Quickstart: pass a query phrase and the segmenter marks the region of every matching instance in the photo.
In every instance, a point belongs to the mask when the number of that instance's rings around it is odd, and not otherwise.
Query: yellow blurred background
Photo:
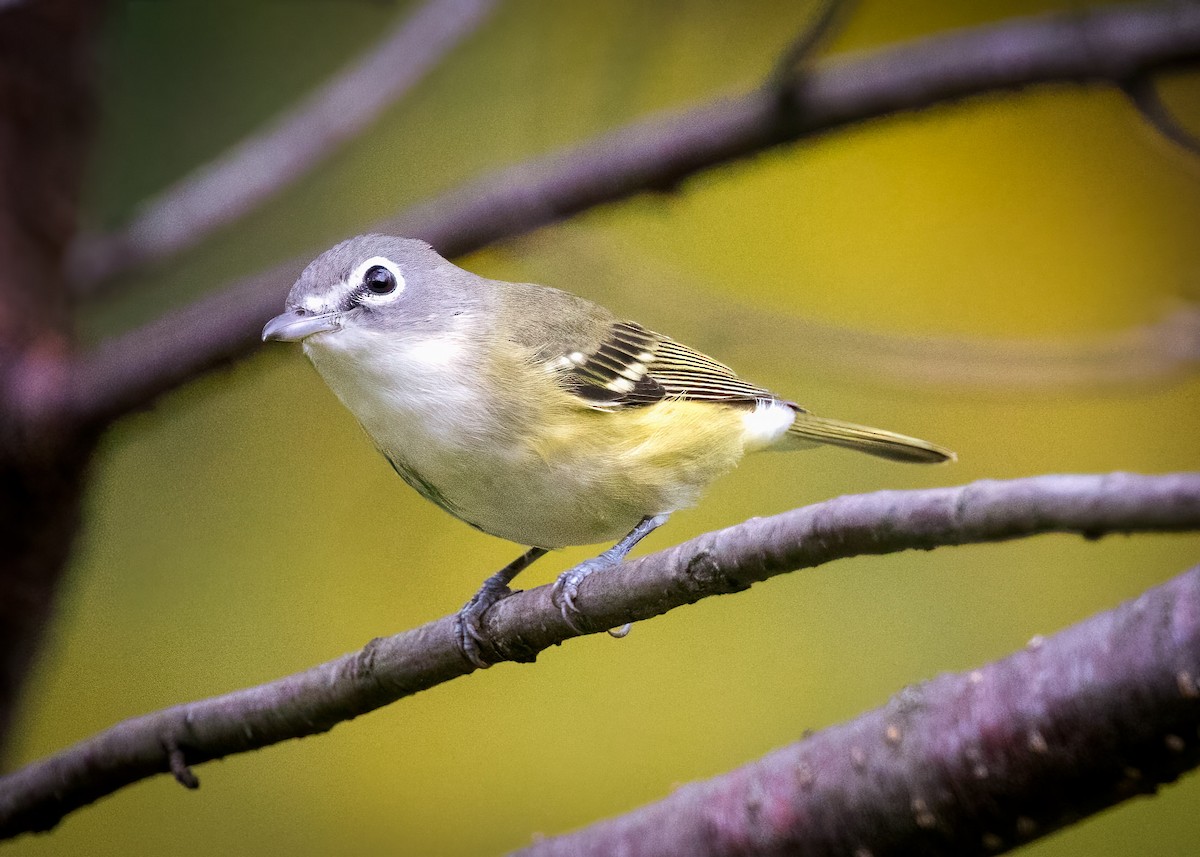
[[[589,296],[730,362],[743,374],[820,412],[927,437],[959,451],[953,467],[915,469],[833,450],[752,459],[646,543],[654,550],[719,526],[844,494],[1053,472],[1156,471],[1200,468],[1200,378],[1191,376],[1033,388],[962,383],[909,380],[870,358],[850,364],[804,347],[811,324],[899,337],[1076,342],[1159,321],[1200,296],[1200,165],[1152,134],[1117,91],[1064,87],[1003,96],[869,124],[702,175],[674,195],[636,198],[461,260],[479,274],[544,282]],[[450,683],[312,738],[198,767],[198,793],[159,776],[70,816],[55,833],[9,844],[7,854],[494,854],[656,800],[680,782],[718,774],[821,727],[879,705],[904,685],[992,660],[1181,572],[1200,556],[1197,536],[1112,537],[1096,543],[1059,535],[1005,544],[851,560],[782,578],[637,625],[628,639],[576,639],[527,666],[508,664]],[[38,758],[129,716],[276,678],[452,611],[519,548],[468,529],[404,487],[295,349],[274,347],[123,422],[106,437],[94,471],[74,566],[20,721],[15,763]],[[314,174],[200,248],[133,282],[126,297],[89,309],[83,325],[93,339],[134,325],[232,278],[323,247],[464,179],[594,135],[655,110],[753,87],[815,10],[810,3],[616,0],[601,4],[510,1],[400,105]],[[116,226],[145,198],[251,132],[374,41],[410,4],[292,0],[251,4],[115,2],[103,45],[103,124],[88,197],[91,223]],[[1028,849],[1038,855],[1194,854],[1200,831],[1200,780],[1191,777],[1152,800],[1139,799]],[[861,49],[1006,16],[1081,4],[867,0],[858,5],[830,50]],[[1200,77],[1166,80],[1165,98],[1200,131]],[[525,586],[546,582],[594,548],[551,555],[521,577]],[[733,329],[769,332],[731,342],[710,320],[725,317]]]

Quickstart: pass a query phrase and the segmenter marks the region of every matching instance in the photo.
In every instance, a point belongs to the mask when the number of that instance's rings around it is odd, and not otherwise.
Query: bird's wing
[[[590,347],[569,350],[552,358],[548,364],[559,376],[565,388],[595,410],[609,410],[650,405],[664,399],[695,400],[747,405],[779,398],[767,390],[740,379],[732,369],[701,353],[632,322],[616,320],[597,343],[590,343]]]
[[[831,444],[898,461],[931,463],[955,459],[953,452],[925,441],[888,431],[814,416],[793,402],[784,400],[766,389],[740,379],[732,369],[705,355],[632,322],[615,320],[607,311],[573,295],[542,287],[505,284],[512,290],[524,289],[510,304],[516,308],[515,323],[508,326],[513,343],[523,347],[532,360],[546,367],[566,390],[585,407],[608,412],[651,405],[664,400],[688,400],[754,406],[765,401],[783,404],[796,412],[782,448],[802,448],[816,444]]]

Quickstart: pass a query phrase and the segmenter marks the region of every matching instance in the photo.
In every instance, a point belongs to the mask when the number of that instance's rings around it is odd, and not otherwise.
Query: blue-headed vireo
[[[955,458],[949,450],[909,436],[821,417],[743,379],[718,361],[569,293],[538,285],[489,280],[457,267],[420,240],[368,234],[340,243],[311,262],[289,293],[285,312],[265,325],[263,340],[299,341],[320,375],[355,416],[398,474],[423,496],[477,529],[532,548],[492,577],[459,613],[460,640],[468,660],[483,667],[480,616],[508,592],[510,579],[549,549],[618,540],[612,548],[558,577],[554,594],[566,620],[577,629],[580,616],[574,603],[580,581],[590,572],[621,561],[631,547],[678,509],[693,505],[710,482],[731,470],[747,452],[766,449],[792,450],[831,444],[902,462],[937,463]]]

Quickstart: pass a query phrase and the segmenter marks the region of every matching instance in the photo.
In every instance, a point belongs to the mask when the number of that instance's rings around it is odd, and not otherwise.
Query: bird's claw
[[[507,586],[491,587],[485,582],[484,586],[459,610],[455,617],[459,648],[466,659],[477,668],[486,669],[493,664],[483,657],[484,650],[492,648],[491,641],[484,632],[482,626],[482,617],[487,610],[499,601],[514,593]]]
[[[585,617],[575,603],[579,586],[583,580],[595,572],[612,565],[601,557],[596,557],[585,561],[561,574],[556,580],[552,589],[552,599],[558,606],[565,622],[573,630],[580,635],[590,633],[581,622]]]
[[[563,619],[570,628],[580,635],[590,633],[585,624],[586,617],[575,604],[579,586],[590,574],[619,564],[619,560],[613,560],[602,555],[585,561],[561,574],[554,583],[552,590],[552,600],[559,608]],[[619,628],[607,631],[614,638],[621,638],[627,635],[631,627],[628,623]]]

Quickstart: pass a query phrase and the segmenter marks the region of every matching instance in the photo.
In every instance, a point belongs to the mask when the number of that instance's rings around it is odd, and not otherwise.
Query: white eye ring
[[[405,290],[406,282],[397,265],[387,257],[376,256],[368,259],[358,265],[351,274],[348,280],[350,286],[360,294],[360,300],[376,304],[386,303],[394,300]],[[371,270],[378,267],[385,269],[390,275],[395,285],[389,290],[382,292],[375,291],[370,285],[365,283],[364,279]],[[367,289],[361,289],[363,285],[367,285]]]

